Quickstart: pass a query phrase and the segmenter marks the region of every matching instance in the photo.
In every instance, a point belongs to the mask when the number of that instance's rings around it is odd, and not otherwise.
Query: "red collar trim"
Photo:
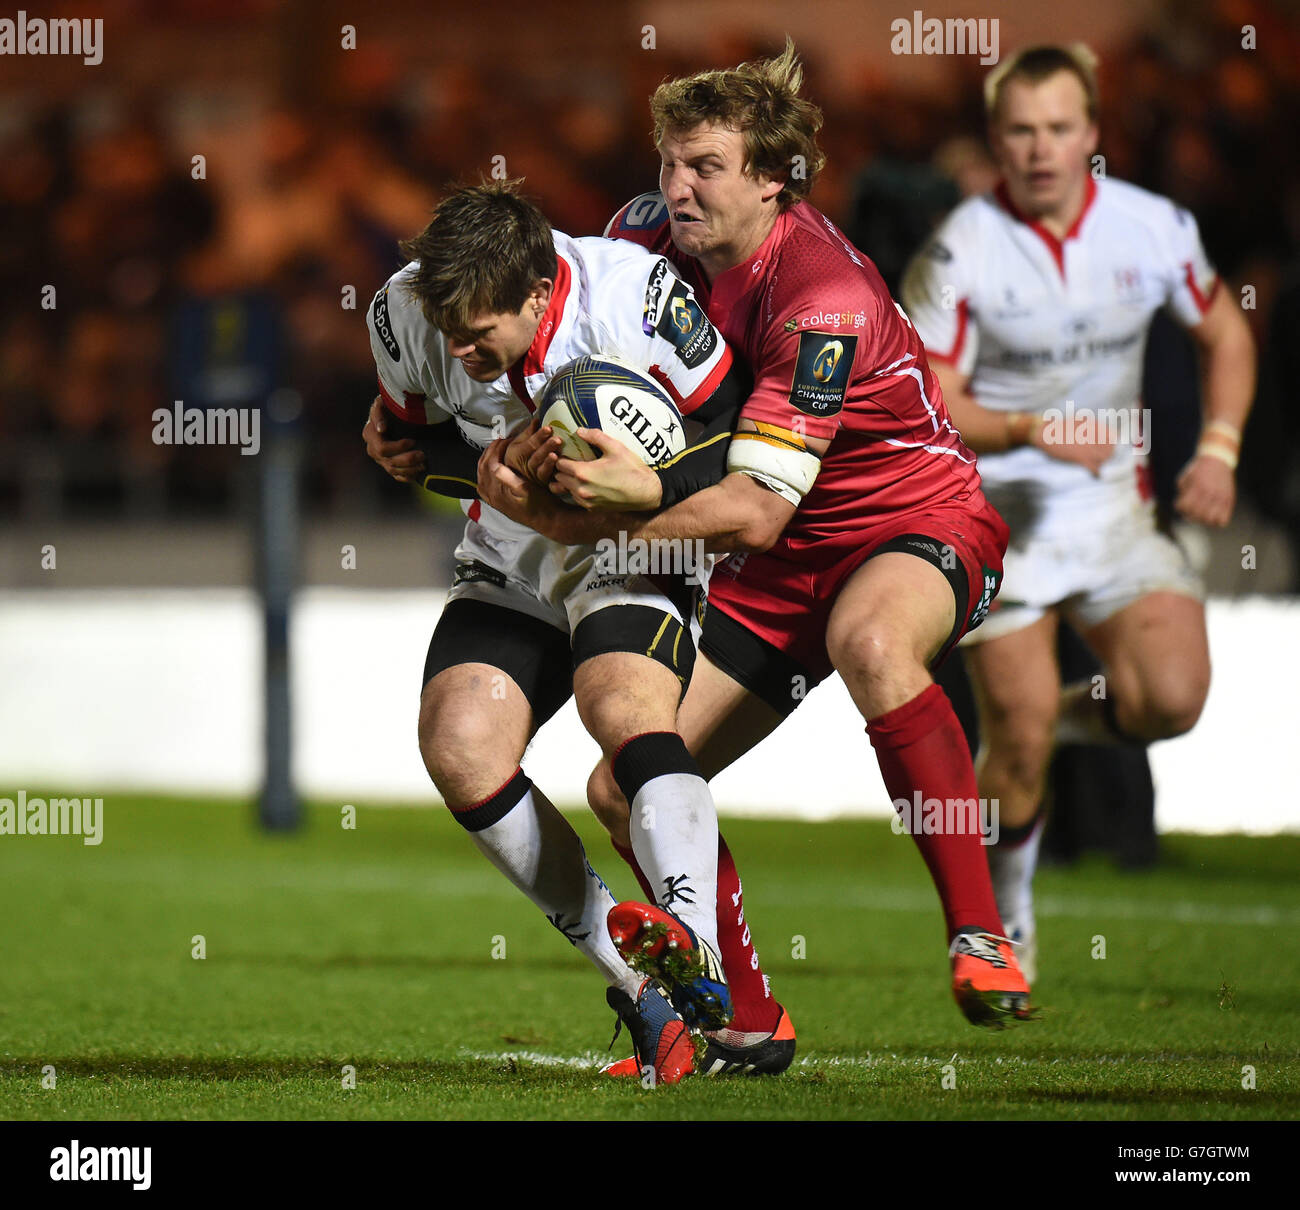
[[[536,406],[528,392],[523,371],[523,361],[522,359],[507,369],[507,377],[516,395],[525,405],[531,413],[536,411]]]
[[[1042,239],[1052,254],[1060,274],[1064,279],[1064,242],[1077,237],[1082,225],[1094,202],[1097,192],[1096,180],[1089,173],[1083,206],[1063,239],[1059,239],[1038,221],[1022,213],[1012,200],[1006,187],[1005,181],[1000,181],[995,190],[995,196],[1001,206],[1018,221],[1026,225]]]
[[[564,257],[557,253],[557,270],[555,283],[550,302],[543,316],[533,341],[521,362],[521,374],[525,378],[542,372],[546,355],[562,320],[565,307],[572,283],[572,273]]]
[[[537,410],[527,388],[525,379],[543,372],[545,359],[563,317],[564,310],[571,287],[572,273],[565,259],[557,253],[557,267],[555,283],[550,302],[541,320],[533,341],[523,357],[507,369],[507,377],[516,395],[533,413]]]

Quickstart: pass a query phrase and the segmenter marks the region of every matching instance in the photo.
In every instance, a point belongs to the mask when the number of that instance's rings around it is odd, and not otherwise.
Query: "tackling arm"
[[[509,443],[501,440],[488,449],[479,465],[479,496],[493,508],[565,545],[583,545],[624,534],[645,539],[703,540],[711,553],[770,549],[792,516],[798,504],[797,474],[778,475],[778,467],[771,468],[762,482],[747,470],[734,470],[722,479],[659,513],[578,509],[560,504],[552,493],[517,474],[503,461]],[[580,499],[585,489],[581,476],[604,463],[602,474],[611,478],[643,476],[647,469],[622,443],[598,430],[580,430],[580,436],[602,451],[596,462],[565,463],[573,474],[562,471],[555,488],[567,488]],[[809,437],[803,458],[815,461],[830,443]],[[740,421],[740,432],[759,432],[755,422]],[[768,486],[766,480],[781,477],[780,486]]]
[[[729,474],[719,482],[692,495],[682,502],[651,517],[636,529],[636,536],[645,539],[671,539],[702,540],[708,553],[767,550],[773,545],[798,507],[747,473],[738,471]]]

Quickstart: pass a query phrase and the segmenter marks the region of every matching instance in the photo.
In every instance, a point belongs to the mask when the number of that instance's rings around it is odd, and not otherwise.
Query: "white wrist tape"
[[[1238,464],[1238,455],[1233,451],[1228,450],[1219,445],[1202,442],[1197,449],[1197,456],[1203,456],[1217,459],[1225,463],[1231,470],[1235,470]]]
[[[820,459],[808,451],[795,448],[793,444],[765,434],[742,431],[734,434],[729,447],[727,465],[728,472],[739,472],[747,474],[771,489],[796,507],[815,481],[821,465]]]
[[[1241,431],[1235,426],[1225,421],[1216,419],[1208,422],[1205,426],[1205,436],[1216,434],[1240,445],[1241,439]]]

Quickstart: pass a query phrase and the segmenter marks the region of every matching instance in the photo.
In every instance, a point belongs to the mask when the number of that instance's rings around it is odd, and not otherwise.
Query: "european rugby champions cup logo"
[[[832,378],[844,351],[842,342],[838,340],[829,340],[822,347],[814,359],[812,368],[814,376],[819,383],[828,383]]]
[[[676,351],[678,357],[687,368],[696,369],[705,364],[716,348],[717,338],[714,330],[685,285],[679,281],[673,285],[656,330]]]
[[[788,401],[801,412],[820,418],[828,418],[840,412],[845,403],[858,337],[850,335],[838,335],[824,331],[809,330],[800,332],[796,364]]]

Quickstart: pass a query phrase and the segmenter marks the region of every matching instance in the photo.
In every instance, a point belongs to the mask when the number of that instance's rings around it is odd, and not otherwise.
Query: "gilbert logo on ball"
[[[664,388],[650,376],[616,355],[584,356],[562,367],[551,379],[543,394],[540,409],[541,423],[552,428],[563,442],[562,455],[584,461],[598,457],[598,452],[575,435],[578,428],[599,429],[620,441],[649,466],[659,466],[684,450],[687,445],[681,415]]]

